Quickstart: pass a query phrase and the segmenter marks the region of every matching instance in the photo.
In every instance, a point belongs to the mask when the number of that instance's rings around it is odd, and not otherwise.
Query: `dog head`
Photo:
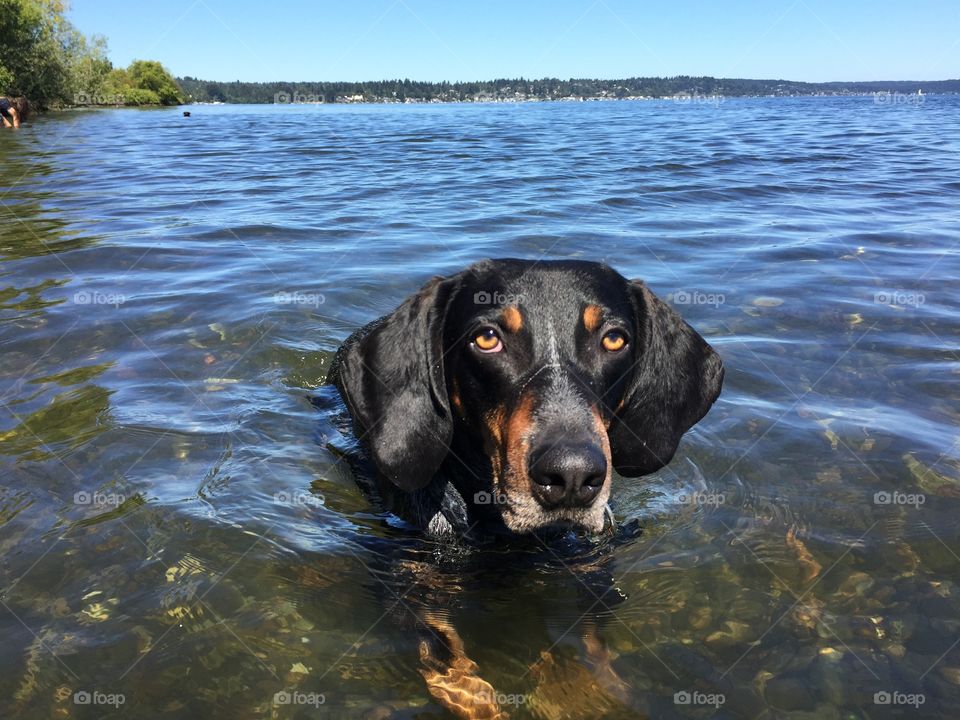
[[[613,469],[626,478],[649,474],[671,461],[683,433],[703,417],[720,393],[724,371],[719,356],[699,335],[640,281],[630,281],[603,264],[577,261],[494,260],[481,262],[452,277],[433,279],[391,314],[372,324],[362,336],[341,348],[335,380],[381,475],[407,492],[426,486],[445,462],[458,479],[458,489],[480,517],[497,516],[511,532],[527,532],[548,526],[568,525],[596,531],[602,529]]]

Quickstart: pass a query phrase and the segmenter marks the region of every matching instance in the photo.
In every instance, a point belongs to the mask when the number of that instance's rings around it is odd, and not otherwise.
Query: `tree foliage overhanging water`
[[[0,0],[0,80],[0,93],[13,96],[23,96],[39,108],[73,105],[171,105],[183,102],[182,93],[175,80],[158,61],[134,61],[125,69],[114,67],[107,57],[106,39],[100,36],[86,37],[65,18],[66,4],[61,0]]]

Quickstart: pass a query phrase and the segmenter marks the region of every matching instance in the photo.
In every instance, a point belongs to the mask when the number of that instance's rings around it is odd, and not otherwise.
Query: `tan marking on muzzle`
[[[612,475],[612,455],[607,430],[609,426],[609,422],[604,422],[598,408],[595,406],[591,408],[594,420],[594,428],[600,442],[606,461],[607,470],[605,478],[605,483],[609,483]]]
[[[485,429],[484,438],[485,450],[490,459],[495,482],[500,477],[503,464],[503,439],[506,420],[506,411],[504,406],[499,405],[483,417]]]
[[[505,455],[506,465],[509,471],[502,481],[515,486],[519,489],[528,482],[527,453],[534,426],[532,413],[533,409],[533,395],[525,395],[521,399],[517,407],[507,420],[505,442]]]
[[[489,435],[495,445],[499,448],[502,442],[506,420],[506,411],[504,405],[498,405],[491,411],[484,416],[484,423],[487,429]]]

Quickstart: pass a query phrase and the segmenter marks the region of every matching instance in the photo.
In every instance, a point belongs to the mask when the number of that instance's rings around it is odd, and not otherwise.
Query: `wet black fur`
[[[493,508],[472,502],[476,493],[490,488],[491,463],[478,446],[478,430],[456,416],[449,401],[454,378],[458,378],[465,403],[495,403],[514,391],[533,356],[524,359],[521,347],[517,368],[505,370],[496,378],[479,380],[468,356],[462,356],[475,315],[494,313],[519,295],[525,302],[519,303],[530,316],[547,315],[556,307],[602,306],[630,330],[630,351],[614,361],[566,352],[562,360],[576,368],[577,381],[613,415],[608,434],[614,468],[623,477],[637,477],[654,472],[671,460],[684,433],[704,416],[721,391],[724,367],[717,353],[672,308],[657,298],[641,281],[628,280],[604,264],[579,261],[530,261],[508,259],[483,261],[447,278],[433,278],[391,313],[355,332],[340,347],[326,381],[337,386],[353,421],[354,432],[369,456],[368,474],[376,477],[370,483],[387,507],[402,518],[433,533],[466,533],[470,527],[502,532]],[[478,293],[506,302],[477,304]]]

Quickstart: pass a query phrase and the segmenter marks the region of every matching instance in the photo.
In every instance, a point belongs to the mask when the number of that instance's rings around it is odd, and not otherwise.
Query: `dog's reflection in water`
[[[456,717],[468,719],[531,717],[553,720],[563,718],[644,717],[645,698],[631,689],[615,668],[615,655],[604,640],[607,633],[624,630],[615,614],[625,599],[614,580],[612,548],[631,541],[638,531],[632,527],[629,532],[619,530],[599,543],[578,538],[535,537],[521,540],[518,547],[473,548],[449,547],[425,542],[407,545],[377,541],[360,556],[370,576],[365,595],[380,597],[393,623],[416,639],[410,661],[424,680],[430,695]],[[314,585],[318,598],[331,591],[326,573],[304,569],[297,581],[305,591]],[[369,717],[407,718],[401,709],[384,704]]]

